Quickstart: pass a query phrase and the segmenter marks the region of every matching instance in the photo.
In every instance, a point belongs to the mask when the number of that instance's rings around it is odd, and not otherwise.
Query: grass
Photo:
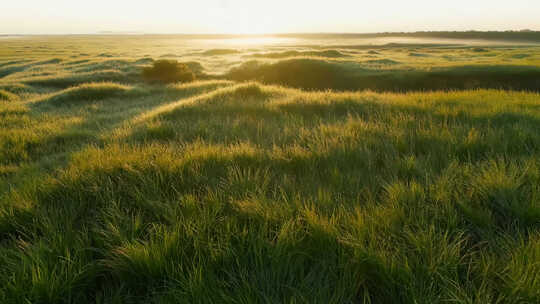
[[[53,104],[57,106],[64,106],[68,104],[90,102],[115,97],[127,97],[131,96],[144,95],[143,90],[137,90],[125,85],[118,84],[110,82],[97,82],[95,83],[86,83],[65,89],[39,100],[40,103]]]
[[[13,101],[18,99],[18,96],[15,94],[5,90],[0,89],[0,101]]]
[[[275,59],[295,57],[323,57],[332,58],[349,57],[349,55],[346,55],[336,50],[314,51],[297,51],[293,50],[293,51],[278,52],[258,53],[252,54],[251,57],[258,58],[271,58]]]
[[[239,51],[234,49],[209,49],[211,50],[207,50],[201,53],[201,55],[206,56],[213,56],[228,55],[235,54],[239,53]]]
[[[48,87],[53,88],[67,88],[91,82],[132,82],[132,80],[123,73],[115,70],[105,70],[97,72],[83,73],[72,75],[67,75],[64,77],[51,77],[49,76],[32,78],[28,80],[22,82],[34,86]],[[135,75],[130,75],[133,77]]]
[[[394,66],[400,62],[387,59],[379,59],[363,61],[363,65],[356,63],[344,62],[333,62],[310,58],[290,59],[271,64],[249,61],[232,70],[227,74],[227,78],[239,81],[255,80],[271,84],[276,84],[311,90],[358,90],[393,91],[397,92],[410,91],[456,90],[486,88],[540,91],[540,68],[531,66],[479,65],[452,67],[442,67],[429,70],[396,70],[385,68]],[[422,57],[423,55],[412,53],[408,56]]]
[[[133,73],[152,62],[139,55],[122,59],[98,56],[117,52],[103,49],[75,64],[66,58],[51,64],[49,56],[22,63],[15,56],[9,65],[40,63],[0,79],[0,89],[18,97],[0,103],[0,297],[4,303],[505,303],[536,303],[540,301],[540,93],[494,89],[472,89],[419,92],[402,87],[403,93],[363,91],[352,92],[308,91],[251,81],[242,82],[214,79],[164,86],[147,85]],[[295,75],[303,81],[324,81],[337,86],[343,71],[358,75],[348,59],[295,58],[267,65],[302,69],[305,62],[318,68]],[[413,65],[419,59],[403,48],[400,55],[368,54],[397,62],[394,66]],[[505,83],[513,69],[496,63],[490,80]],[[114,70],[121,80],[110,82],[90,79],[102,70]],[[478,69],[446,67],[461,77]],[[437,71],[424,71],[431,77],[413,79],[427,86]],[[519,73],[537,70],[535,65],[519,68]],[[78,79],[67,87],[50,84]],[[31,75],[36,67],[51,75]],[[422,70],[419,65],[408,76],[413,77]],[[515,51],[498,51],[506,58]],[[439,52],[435,46],[422,52]],[[371,68],[385,74],[384,67]]]

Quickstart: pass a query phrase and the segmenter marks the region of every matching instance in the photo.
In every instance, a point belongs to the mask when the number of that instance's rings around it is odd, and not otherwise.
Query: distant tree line
[[[145,36],[159,36],[195,39],[220,39],[270,36],[275,37],[310,38],[322,39],[329,38],[333,39],[342,38],[367,38],[390,37],[407,37],[430,38],[472,39],[497,40],[532,42],[540,42],[540,31],[525,29],[515,31],[430,31],[408,32],[393,32],[371,33],[299,33],[277,34],[252,34],[248,35],[240,34],[145,34]]]
[[[312,38],[366,38],[389,37],[407,37],[430,38],[470,39],[501,40],[505,40],[531,42],[540,42],[540,31],[536,31],[525,29],[518,31],[432,31],[410,32],[394,32],[372,33],[359,34],[355,33],[331,34],[322,33],[304,34],[282,34],[277,36],[301,37]]]

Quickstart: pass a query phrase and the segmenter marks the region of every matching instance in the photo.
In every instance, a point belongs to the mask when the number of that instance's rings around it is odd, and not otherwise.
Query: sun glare
[[[456,0],[449,3],[425,0],[401,1],[360,1],[342,0],[324,1],[302,0],[289,1],[283,0],[266,1],[248,0],[201,0],[188,2],[184,1],[154,0],[149,6],[147,1],[137,0],[133,1],[121,0],[114,1],[96,0],[91,2],[59,0],[42,1],[32,0],[21,0],[17,1],[5,1],[7,6],[2,8],[6,13],[0,17],[0,33],[26,34],[37,33],[55,34],[68,33],[94,33],[102,31],[151,33],[184,33],[199,34],[206,33],[247,34],[325,32],[372,32],[438,30],[481,30],[532,29],[538,28],[538,13],[540,9],[540,2],[532,0],[514,0],[511,4],[507,1],[480,0],[476,1]],[[485,14],[487,6],[492,13]]]
[[[269,34],[274,32],[273,28],[269,25],[263,25],[259,24],[251,25],[249,23],[242,20],[237,21],[229,24],[224,25],[224,34],[239,34],[246,35],[265,34]]]
[[[218,29],[217,31],[224,34],[266,34],[278,32],[282,26],[287,24],[277,24],[263,15],[255,15],[240,11],[227,10],[227,17],[216,18],[214,28]]]

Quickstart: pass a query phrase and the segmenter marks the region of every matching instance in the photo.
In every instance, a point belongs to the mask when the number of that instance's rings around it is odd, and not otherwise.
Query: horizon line
[[[32,33],[28,34],[10,33],[0,33],[0,36],[70,36],[111,35],[167,35],[190,36],[247,36],[251,37],[260,36],[298,35],[377,35],[400,34],[431,33],[514,33],[540,33],[540,30],[532,29],[510,29],[508,30],[441,30],[397,31],[371,32],[286,32],[264,33],[183,33],[150,32],[128,31],[99,31],[91,33]]]

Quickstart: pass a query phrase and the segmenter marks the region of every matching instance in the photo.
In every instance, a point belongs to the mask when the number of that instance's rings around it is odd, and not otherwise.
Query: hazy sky
[[[29,34],[95,33],[101,31],[123,31],[153,33],[268,33],[291,32],[369,32],[435,30],[484,30],[531,29],[540,30],[540,0],[375,0],[371,1],[351,0],[185,0],[178,1],[168,0],[96,0],[90,1],[68,0],[2,0],[0,11],[0,33]]]

